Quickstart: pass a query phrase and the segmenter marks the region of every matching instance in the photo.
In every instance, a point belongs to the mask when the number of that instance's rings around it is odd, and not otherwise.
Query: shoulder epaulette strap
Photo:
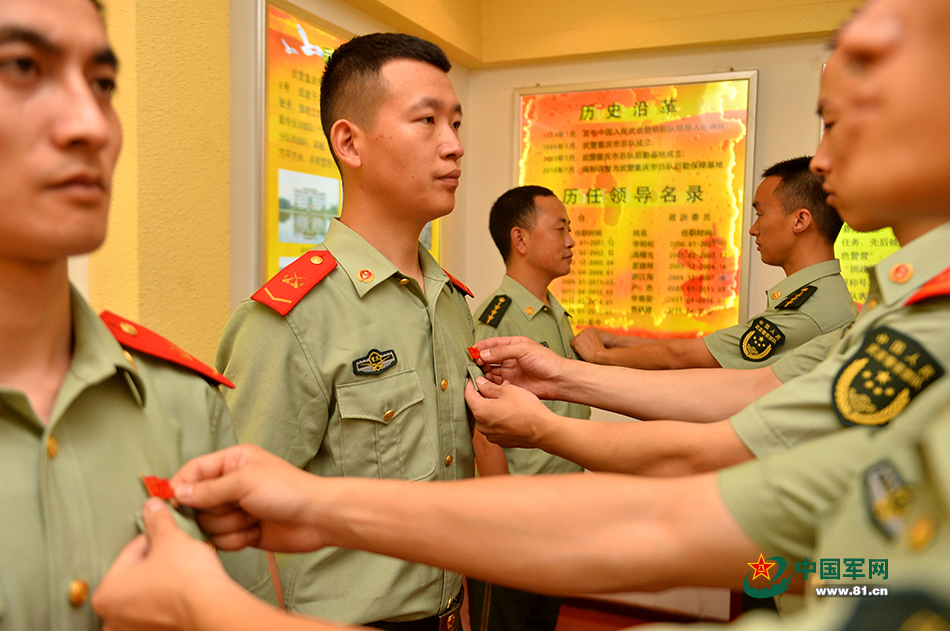
[[[510,306],[512,302],[509,296],[501,294],[495,297],[488,305],[477,320],[487,325],[497,328],[505,313]]]
[[[784,301],[776,306],[776,309],[781,310],[792,310],[797,309],[803,305],[809,298],[817,292],[817,287],[813,285],[807,285],[798,289],[797,291]]]
[[[950,268],[947,268],[925,284],[909,298],[905,305],[910,305],[918,303],[928,299],[937,297],[950,296]]]
[[[443,268],[443,270],[449,278],[455,287],[456,287],[462,292],[470,297],[474,298],[474,295],[469,288],[457,279]]]
[[[338,265],[331,252],[314,250],[302,256],[288,265],[264,284],[259,290],[252,295],[252,299],[270,307],[285,317],[306,294],[322,280]]]
[[[189,369],[201,375],[211,382],[233,388],[234,384],[215,369],[198,360],[162,336],[141,325],[128,320],[108,311],[102,311],[100,317],[112,334],[123,347],[127,347],[146,355],[156,357]]]

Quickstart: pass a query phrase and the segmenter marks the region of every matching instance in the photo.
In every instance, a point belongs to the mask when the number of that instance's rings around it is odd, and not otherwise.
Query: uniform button
[[[525,309],[525,313],[528,315],[532,315],[534,312],[534,308],[530,307],[528,307]]]
[[[781,291],[776,290],[778,291],[774,291],[771,295],[771,300],[776,300],[780,298],[781,296]]]
[[[135,326],[127,322],[122,322],[119,326],[122,331],[128,335],[133,336],[137,336],[138,332]]]
[[[57,456],[59,448],[57,439],[53,436],[50,436],[47,441],[47,453],[50,458],[54,458]]]
[[[129,351],[123,351],[123,354],[126,360],[132,365],[133,369],[137,370],[137,366],[136,365],[133,357]]]
[[[448,381],[444,378],[441,382],[440,386],[442,391],[446,391],[448,386]]]
[[[912,265],[903,263],[897,263],[889,270],[889,277],[892,282],[901,284],[910,280],[913,276],[914,270]]]
[[[368,283],[374,279],[374,275],[371,271],[367,269],[363,269],[358,273],[358,277],[361,282]]]
[[[929,544],[933,538],[936,530],[936,526],[934,520],[930,517],[922,517],[913,523],[908,532],[908,544],[911,550],[918,550]]]
[[[410,284],[411,280],[407,278],[403,278],[399,280],[399,284],[403,286]]]
[[[878,301],[875,299],[870,299],[866,304],[866,309],[869,310],[873,309],[878,305]]]
[[[384,420],[389,421],[393,418],[395,414],[394,410],[390,409],[385,412],[384,416]]]
[[[451,454],[446,457],[445,462],[445,466],[448,467],[452,464],[453,460],[453,456]]]
[[[69,598],[70,604],[74,607],[78,607],[85,603],[88,598],[89,592],[89,585],[85,580],[75,579],[70,582],[69,589]]]
[[[319,265],[323,263],[323,259],[320,255],[316,255],[312,257],[311,257],[310,261],[312,264]]]

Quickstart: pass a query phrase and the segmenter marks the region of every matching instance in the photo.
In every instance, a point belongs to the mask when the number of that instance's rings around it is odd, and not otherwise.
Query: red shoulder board
[[[443,268],[443,270],[449,278],[453,284],[462,292],[473,298],[474,298],[474,295],[468,287],[462,283]]]
[[[306,294],[330,273],[337,265],[335,259],[329,251],[319,251],[315,250],[305,254],[287,266],[267,282],[251,298],[270,307],[282,315],[287,315]]]
[[[925,284],[914,294],[908,300],[904,305],[907,306],[918,303],[931,298],[937,297],[950,296],[950,269],[949,267]]]
[[[147,355],[157,357],[189,369],[201,375],[212,382],[234,388],[234,384],[215,369],[201,362],[165,338],[141,325],[134,323],[108,311],[102,311],[100,317],[113,335],[122,346],[130,348]]]

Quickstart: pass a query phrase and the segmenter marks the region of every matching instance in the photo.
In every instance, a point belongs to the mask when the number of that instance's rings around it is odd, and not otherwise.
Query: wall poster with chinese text
[[[752,198],[756,71],[602,85],[595,88],[541,88],[518,90],[519,126],[518,184],[538,184],[552,189],[567,206],[576,243],[571,274],[552,283],[552,291],[573,317],[577,329],[589,326],[649,337],[694,337],[738,323],[748,265],[742,245]]]
[[[342,201],[342,184],[321,126],[320,113],[320,83],[326,61],[335,49],[350,38],[349,34],[289,3],[278,0],[267,0],[265,8],[265,155],[264,198],[263,202],[264,278],[270,278],[285,266],[323,241],[332,218],[338,216]],[[428,224],[422,236],[423,243],[438,259],[439,225],[437,221]]]

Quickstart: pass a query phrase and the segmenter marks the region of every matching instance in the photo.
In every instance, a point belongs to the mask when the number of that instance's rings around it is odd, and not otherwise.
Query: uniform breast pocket
[[[411,370],[379,378],[366,379],[356,383],[338,385],[336,390],[341,419],[342,453],[343,472],[345,476],[417,480],[430,476],[436,467],[432,431],[427,424],[424,409],[424,395],[417,374]]]

